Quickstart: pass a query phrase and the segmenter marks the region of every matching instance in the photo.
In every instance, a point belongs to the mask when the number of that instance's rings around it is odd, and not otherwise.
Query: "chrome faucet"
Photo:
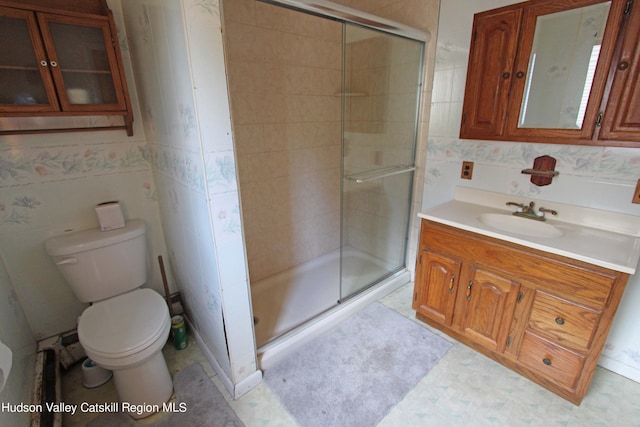
[[[509,206],[516,206],[520,209],[512,213],[512,215],[535,220],[542,221],[546,221],[545,214],[548,213],[554,215],[558,215],[558,212],[554,210],[541,207],[538,210],[538,214],[534,209],[535,203],[532,201],[527,205],[521,203],[511,202],[507,202],[506,205]]]

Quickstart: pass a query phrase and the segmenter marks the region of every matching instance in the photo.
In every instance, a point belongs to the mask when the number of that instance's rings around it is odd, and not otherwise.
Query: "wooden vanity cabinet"
[[[0,117],[61,116],[88,116],[113,115],[122,116],[124,125],[118,128],[126,129],[128,134],[132,135],[133,116],[113,17],[104,0],[87,0],[80,2],[69,0],[28,0],[18,1],[0,0],[0,35],[4,43],[0,50]],[[3,129],[2,133],[23,133]],[[35,129],[40,132],[49,130]]]
[[[442,331],[576,404],[580,403],[587,390],[628,278],[626,274],[429,221],[423,220],[417,261],[413,305],[417,318]]]
[[[531,0],[476,14],[474,18],[460,132],[459,138],[571,144],[640,147],[640,83],[639,58],[640,6],[628,0]],[[552,34],[559,24],[550,24],[549,18],[565,19],[581,9],[586,13],[597,13],[588,9],[608,5],[603,27],[590,24],[592,20],[584,18],[576,29],[576,35],[584,36],[586,41],[573,44],[575,51],[567,52],[569,46],[553,51],[554,40],[543,31],[536,31],[536,26],[549,25],[547,33]],[[583,58],[564,64],[562,58]],[[593,43],[593,50],[587,50],[587,43]]]

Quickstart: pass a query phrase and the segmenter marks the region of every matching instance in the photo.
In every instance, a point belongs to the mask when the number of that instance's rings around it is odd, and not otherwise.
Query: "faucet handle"
[[[550,209],[547,209],[543,207],[540,207],[538,210],[540,213],[541,211],[543,218],[545,213],[549,213],[555,216],[556,215],[558,215],[558,212],[554,210]]]
[[[516,206],[520,208],[524,208],[525,206],[525,205],[521,203],[511,202],[506,202],[506,205],[509,206]]]

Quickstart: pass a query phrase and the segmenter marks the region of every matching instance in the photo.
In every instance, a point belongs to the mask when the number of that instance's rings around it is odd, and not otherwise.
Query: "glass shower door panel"
[[[343,94],[343,169],[341,268],[341,299],[347,298],[405,268],[405,259],[413,182],[417,121],[422,65],[423,43],[345,23]]]

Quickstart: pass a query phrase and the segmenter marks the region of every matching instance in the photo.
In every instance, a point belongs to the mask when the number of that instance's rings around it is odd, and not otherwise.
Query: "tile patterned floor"
[[[431,427],[522,426],[567,426],[640,427],[640,384],[598,367],[587,395],[580,406],[576,406],[455,341],[454,346],[432,370],[391,410],[377,426],[388,427],[427,426]],[[295,422],[264,384],[260,384],[240,399],[233,402],[194,341],[190,338],[188,350],[176,351],[169,343],[163,350],[172,375],[178,370],[196,361],[202,364],[214,383],[224,394],[232,407],[247,426],[296,426]],[[82,387],[81,368],[79,364],[63,375],[63,400],[68,403],[116,401],[116,396],[112,381],[96,389],[88,390]],[[414,321],[414,313],[410,306],[412,297],[412,285],[408,284],[380,301]],[[63,426],[83,426],[96,414],[77,414],[63,417]],[[164,415],[158,414],[143,420],[140,424],[149,424]]]

